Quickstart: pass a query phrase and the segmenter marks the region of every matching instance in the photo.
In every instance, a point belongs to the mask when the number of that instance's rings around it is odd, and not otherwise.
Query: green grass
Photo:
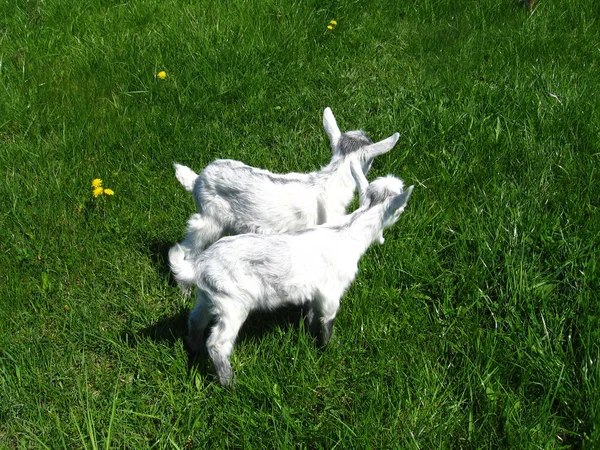
[[[600,4],[595,1],[540,0],[531,14],[517,0],[316,2],[270,1],[186,2],[135,0],[129,2],[53,0],[24,2],[8,0],[0,8],[0,448],[597,448],[600,444],[599,198],[600,128]],[[217,386],[208,361],[190,365],[182,342],[191,301],[183,299],[171,281],[165,259],[167,246],[181,238],[194,202],[174,179],[171,163],[176,160],[199,170],[215,158],[228,157],[280,172],[314,170],[329,161],[330,153],[320,119],[325,106],[331,106],[343,130],[363,128],[376,140],[400,131],[397,148],[376,160],[369,178],[392,172],[416,187],[407,211],[386,236],[385,246],[374,246],[361,260],[357,279],[342,300],[332,344],[320,351],[304,329],[297,312],[254,317],[246,326],[231,358],[238,382],[234,392]],[[91,180],[100,176],[115,196],[92,198]],[[339,22],[334,31],[325,28],[332,18]],[[168,72],[165,81],[155,78],[160,69]]]

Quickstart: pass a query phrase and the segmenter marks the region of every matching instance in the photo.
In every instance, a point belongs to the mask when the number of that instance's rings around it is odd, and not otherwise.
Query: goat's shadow
[[[278,308],[274,311],[267,312],[261,311],[251,313],[241,329],[237,341],[240,342],[257,339],[263,337],[273,330],[278,328],[284,330],[293,329],[299,329],[301,321],[304,320],[304,308],[301,306],[295,306],[291,305]]]
[[[177,283],[172,274],[168,261],[168,253],[170,249],[174,244],[172,242],[156,241],[150,245],[148,254],[154,266],[159,274],[167,278],[170,286],[176,287]]]
[[[187,320],[189,311],[185,308],[182,307],[176,314],[166,317],[160,319],[156,322],[140,330],[137,334],[139,338],[148,338],[156,342],[169,344],[171,347],[179,340],[184,339],[187,329]]]
[[[139,331],[133,340],[139,342],[140,339],[146,338],[173,346],[181,339],[188,358],[187,365],[188,373],[196,372],[206,380],[214,375],[209,357],[205,349],[197,353],[190,352],[187,342],[187,322],[190,311],[183,307],[176,314],[162,318]],[[286,306],[271,312],[257,312],[251,313],[239,332],[236,342],[253,341],[264,337],[276,329],[288,330],[292,328],[299,329],[301,323],[304,319],[304,312],[301,306]],[[210,334],[213,324],[211,322],[206,330],[206,337]]]
[[[186,341],[187,331],[187,322],[190,310],[182,306],[177,313],[160,319],[154,323],[142,329],[133,335],[127,331],[125,339],[133,343],[145,338],[171,346],[175,345],[177,341],[182,340],[188,357],[188,372],[198,372],[205,380],[208,375],[214,375],[211,371],[212,364],[205,349],[196,354],[190,352]],[[244,323],[235,342],[251,341],[262,338],[277,328],[285,330],[292,328],[300,329],[300,324],[304,319],[304,308],[300,306],[285,306],[269,312],[252,312]],[[169,285],[177,288],[177,282],[173,277],[168,262],[168,252],[173,243],[162,241],[156,241],[149,248],[149,255],[158,273],[168,278]],[[211,333],[212,323],[206,329],[206,336]],[[186,303],[191,304],[192,300]]]

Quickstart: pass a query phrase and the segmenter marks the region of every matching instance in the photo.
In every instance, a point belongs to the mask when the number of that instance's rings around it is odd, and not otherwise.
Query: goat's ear
[[[358,188],[361,200],[361,207],[363,202],[363,197],[369,184],[367,180],[359,163],[353,160],[350,164],[351,173]]]
[[[368,158],[373,158],[389,151],[394,147],[397,142],[399,138],[399,133],[396,133],[391,136],[383,140],[365,147],[364,150]]]
[[[410,186],[406,191],[392,198],[387,207],[384,211],[383,220],[383,229],[387,228],[393,225],[398,219],[403,211],[412,192],[414,186]]]
[[[387,212],[392,215],[400,209],[405,207],[407,202],[411,195],[414,187],[412,184],[408,189],[401,194],[397,195],[398,196],[393,197],[388,208]]]
[[[341,133],[331,109],[328,107],[324,109],[323,118],[323,125],[326,132],[329,138],[332,149],[336,148],[341,135]]]

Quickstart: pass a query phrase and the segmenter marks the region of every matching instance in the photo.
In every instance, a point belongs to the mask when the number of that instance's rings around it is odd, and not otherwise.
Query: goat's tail
[[[186,259],[186,250],[179,244],[175,244],[169,251],[168,255],[169,259],[170,267],[174,276],[174,277],[182,289],[192,286],[195,282],[195,271],[192,262]]]
[[[177,179],[183,186],[190,194],[193,190],[198,174],[188,167],[174,162],[175,175]]]

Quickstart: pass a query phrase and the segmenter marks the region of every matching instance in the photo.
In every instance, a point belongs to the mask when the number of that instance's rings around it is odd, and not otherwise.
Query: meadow
[[[0,8],[0,448],[175,448],[427,449],[438,448],[600,448],[600,326],[598,249],[600,244],[600,3],[595,0],[539,0],[532,11],[516,0],[221,1],[6,0]],[[357,278],[342,300],[331,344],[319,350],[295,309],[250,318],[231,356],[238,383],[234,391],[218,386],[209,360],[189,360],[182,341],[193,300],[182,297],[172,281],[165,255],[169,247],[184,236],[185,221],[195,209],[192,197],[174,180],[174,160],[199,170],[216,158],[232,158],[277,172],[309,172],[326,164],[332,154],[321,122],[324,108],[330,105],[342,130],[363,129],[376,141],[399,131],[397,147],[376,160],[367,178],[393,173],[416,187],[407,209],[381,246],[375,244],[361,260]],[[91,182],[97,177],[115,194],[93,196]]]

